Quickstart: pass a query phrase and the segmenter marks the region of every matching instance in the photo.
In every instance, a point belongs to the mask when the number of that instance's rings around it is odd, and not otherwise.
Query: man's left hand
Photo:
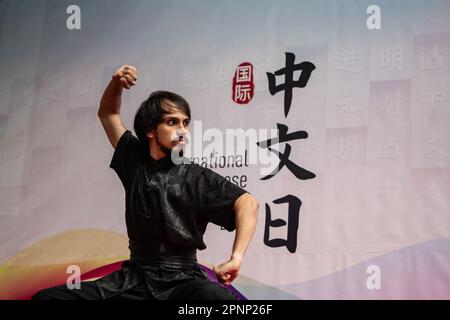
[[[226,285],[230,285],[233,280],[237,277],[240,269],[241,262],[237,259],[232,259],[227,262],[221,264],[214,267],[213,270],[216,275],[218,280],[222,283]]]

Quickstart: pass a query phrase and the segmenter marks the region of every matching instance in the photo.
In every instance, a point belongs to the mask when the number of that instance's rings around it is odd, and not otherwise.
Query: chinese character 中
[[[315,68],[315,65],[310,62],[305,61],[298,64],[294,64],[295,60],[295,56],[293,53],[285,52],[286,58],[286,66],[283,68],[278,70],[273,73],[266,72],[268,78],[269,86],[269,91],[272,96],[281,91],[284,91],[284,108],[285,118],[288,115],[292,100],[292,94],[293,88],[304,88],[308,82],[312,72]],[[276,85],[276,76],[280,76],[285,75],[285,82],[282,84]],[[301,73],[298,80],[293,80],[294,72],[299,71],[300,69]]]

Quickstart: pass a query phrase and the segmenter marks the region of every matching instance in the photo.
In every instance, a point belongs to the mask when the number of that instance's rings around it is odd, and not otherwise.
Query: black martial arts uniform
[[[128,129],[121,137],[116,147],[110,167],[116,171],[125,189],[126,197],[126,223],[129,240],[130,258],[123,264],[121,269],[95,281],[81,283],[81,289],[68,289],[65,285],[43,290],[34,295],[32,299],[154,299],[158,300],[173,299],[235,299],[229,290],[217,283],[210,282],[205,274],[197,264],[196,251],[207,248],[202,238],[209,221],[230,231],[236,230],[236,220],[233,203],[246,191],[209,169],[192,163],[175,165],[169,156],[155,161],[141,146],[136,138]]]

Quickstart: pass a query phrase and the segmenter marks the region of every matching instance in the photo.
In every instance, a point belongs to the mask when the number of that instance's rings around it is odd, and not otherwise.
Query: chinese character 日
[[[284,203],[288,203],[288,210],[287,233],[287,239],[270,239],[270,227],[281,227],[286,225],[286,221],[281,219],[272,220],[270,206],[266,203],[266,219],[264,233],[264,243],[268,246],[274,248],[284,246],[287,248],[290,253],[295,253],[297,246],[297,235],[299,223],[299,218],[300,210],[302,203],[300,199],[292,195],[288,195],[281,198],[274,200],[273,203],[277,204]]]

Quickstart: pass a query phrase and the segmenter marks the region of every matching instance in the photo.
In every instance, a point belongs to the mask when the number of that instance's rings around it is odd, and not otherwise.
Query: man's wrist
[[[110,87],[116,91],[122,92],[123,88],[121,84],[119,79],[112,78],[109,83]]]
[[[231,257],[231,261],[232,260],[239,263],[240,264],[241,264],[243,257],[243,255],[239,253],[232,253]]]

